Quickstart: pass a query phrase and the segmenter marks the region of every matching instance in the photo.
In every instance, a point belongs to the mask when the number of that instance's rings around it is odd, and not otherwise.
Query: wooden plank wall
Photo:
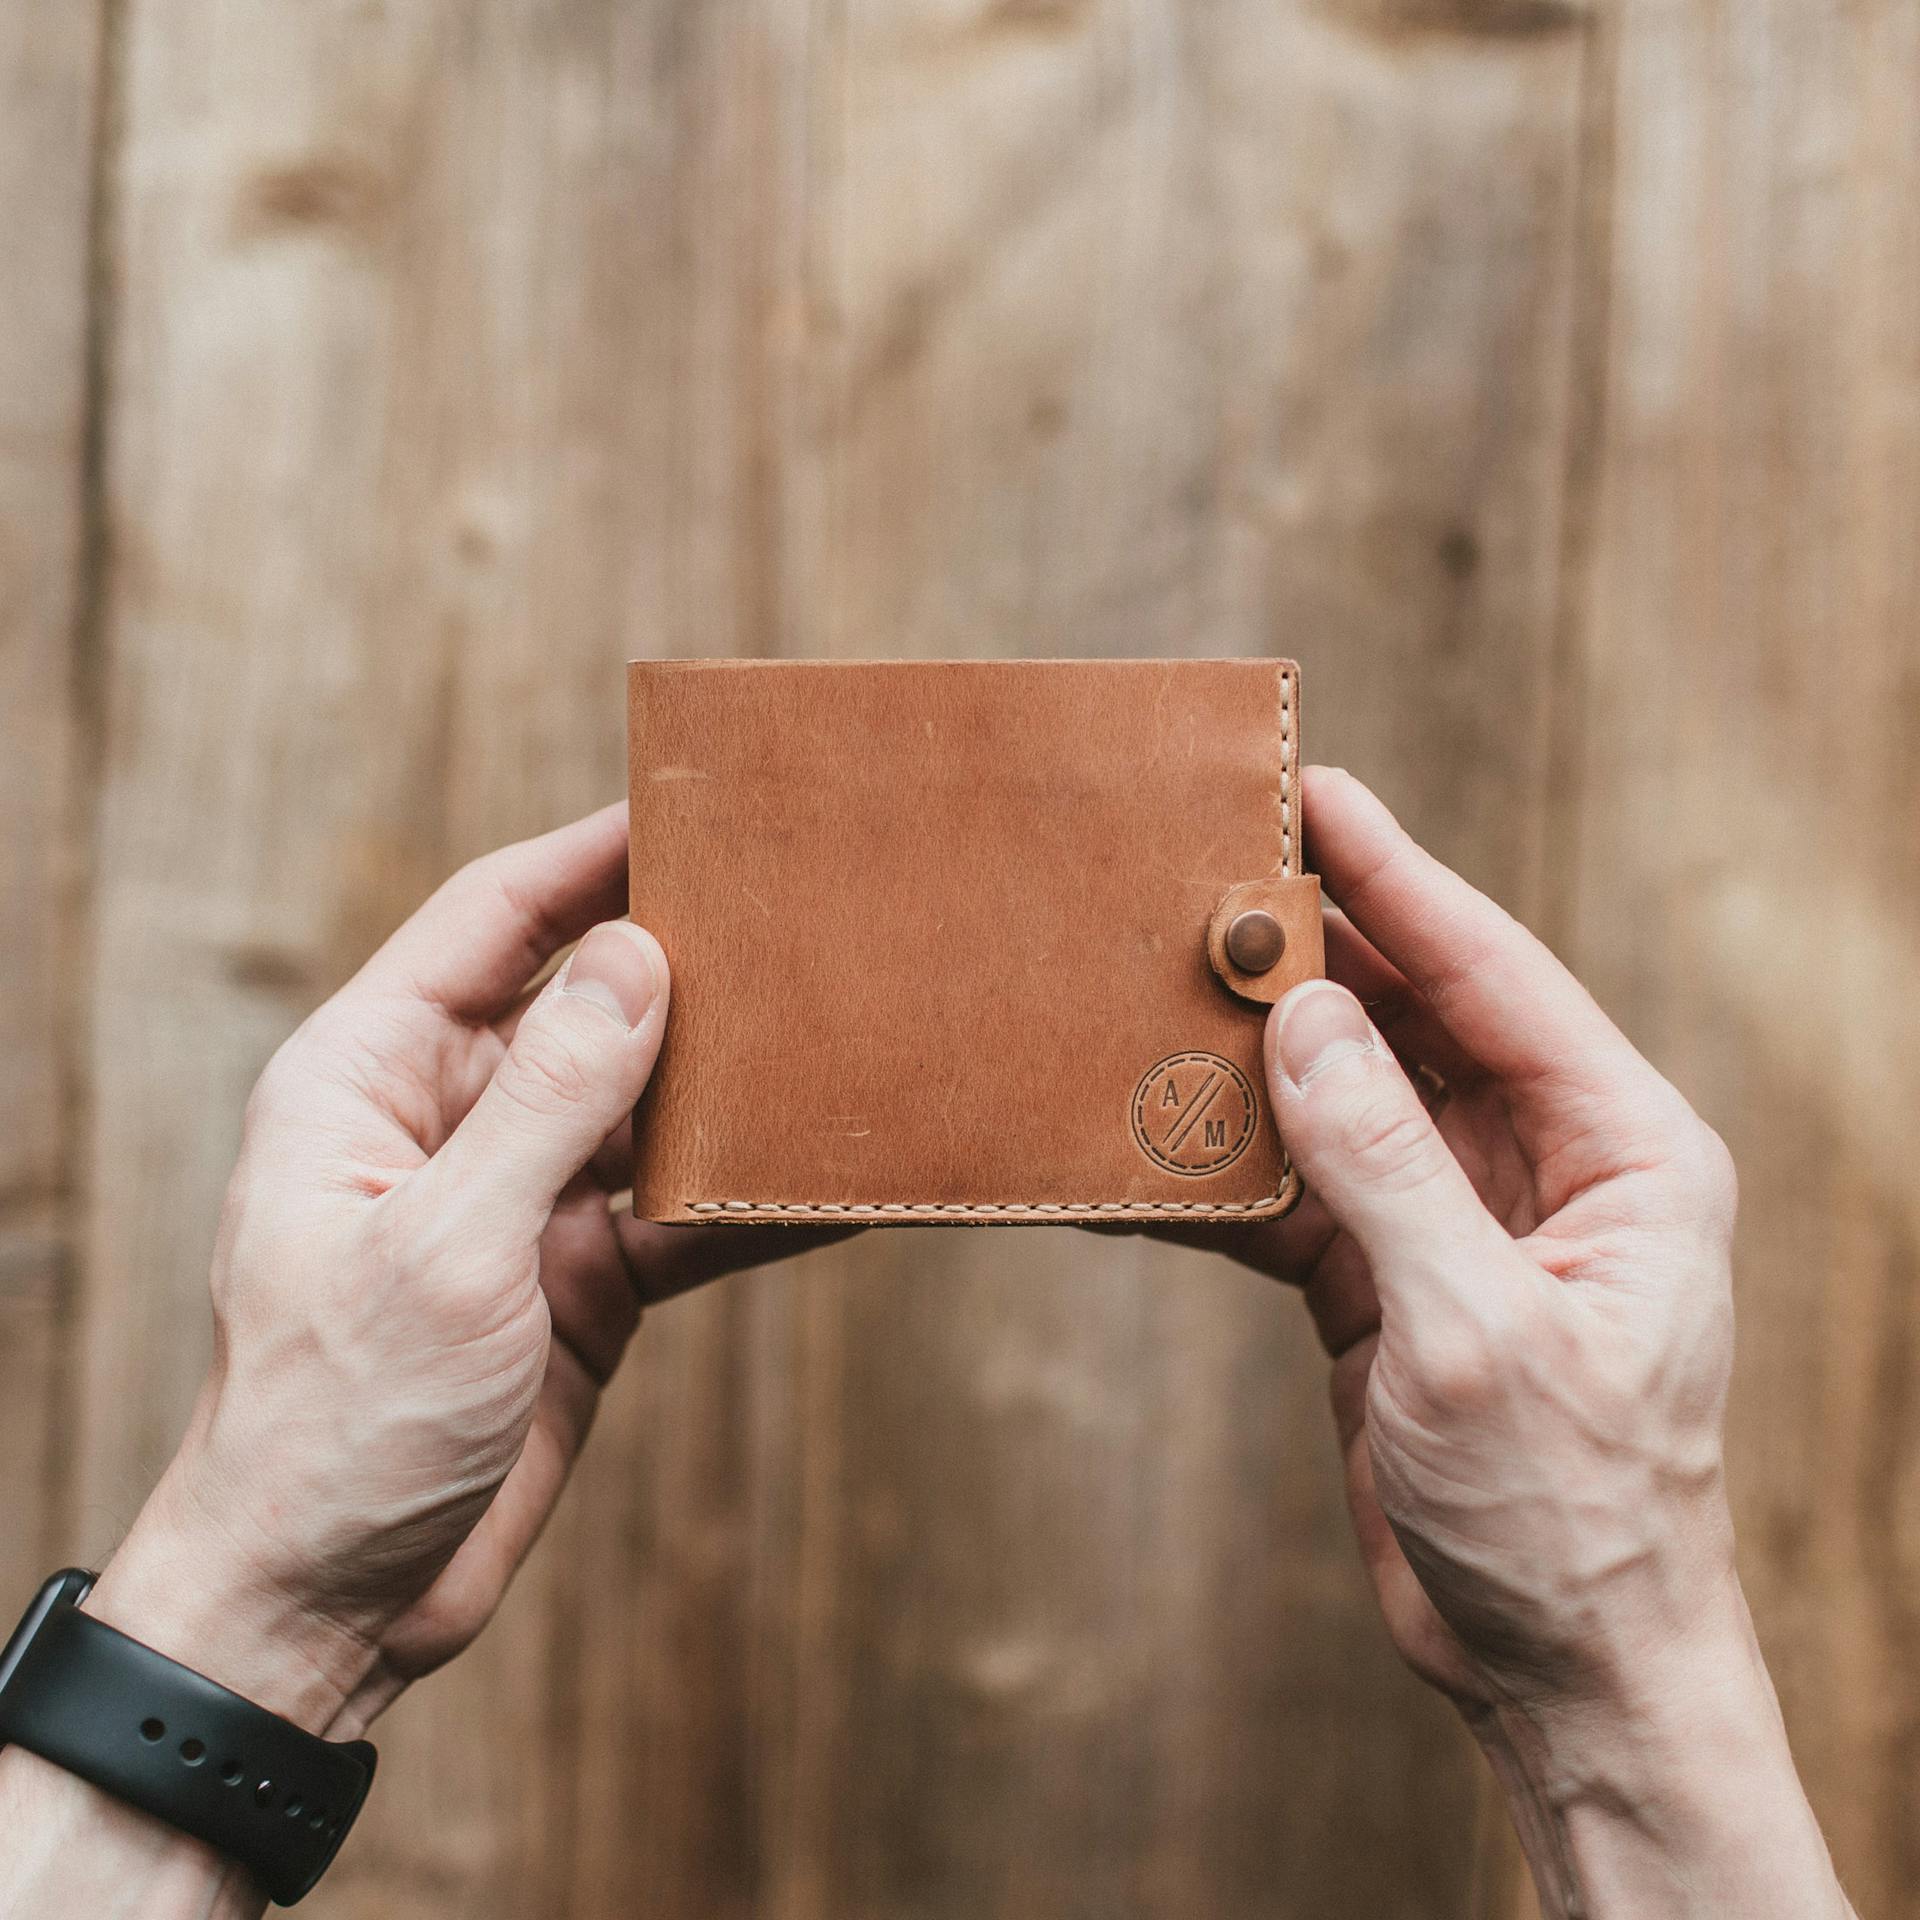
[[[1313,750],[1367,774],[1434,846],[1542,927],[1734,1142],[1747,1185],[1734,1461],[1747,1570],[1801,1755],[1862,1913],[1920,1914],[1920,1048],[1910,984],[1920,968],[1920,545],[1920,15],[1899,0],[1215,0],[311,0],[81,0],[0,14],[0,655],[5,996],[0,998],[0,1569],[15,1592],[53,1555],[106,1552],[166,1456],[204,1357],[203,1268],[246,1087],[277,1039],[451,863],[616,792],[626,653],[1297,652]],[[1200,1257],[1069,1235],[880,1235],[656,1314],[553,1535],[483,1646],[391,1717],[381,1792],[316,1916],[1198,1920],[1504,1920],[1530,1911],[1499,1816],[1450,1717],[1392,1666],[1347,1544],[1317,1363],[1295,1304]]]
[[[7,1595],[31,1592],[53,1550],[66,1466],[67,1307],[82,1179],[85,1094],[75,1068],[89,960],[84,899],[88,825],[78,801],[94,682],[90,578],[97,574],[89,372],[96,344],[89,295],[100,24],[96,7],[80,4],[50,12],[0,11],[0,224],[8,264],[0,272],[0,777],[0,1286],[0,1580]]]

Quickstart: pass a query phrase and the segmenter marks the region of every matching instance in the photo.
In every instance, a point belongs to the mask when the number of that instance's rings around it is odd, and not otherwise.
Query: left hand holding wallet
[[[668,970],[653,937],[626,921],[626,808],[618,806],[478,861],[454,876],[271,1060],[250,1102],[211,1275],[217,1355],[175,1460],[81,1606],[134,1641],[332,1744],[357,1736],[406,1684],[460,1652],[483,1626],[548,1518],[643,1306],[730,1271],[837,1236],[827,1231],[663,1229],[612,1205],[630,1177],[630,1112],[649,1078],[668,1011]],[[0,1832],[45,1840],[40,1862],[0,1847],[0,1911],[168,1912],[147,1875],[168,1833],[17,1745],[0,1751]],[[301,1823],[281,1781],[246,1779],[244,1798],[275,1831]],[[189,1742],[179,1762],[211,1780],[222,1758]],[[530,984],[560,948],[581,940],[566,965],[536,993]],[[238,1891],[218,1912],[258,1911],[258,1892]],[[18,1876],[92,1874],[84,1889]],[[84,1845],[56,1837],[84,1818]],[[195,1882],[181,1909],[206,1913]]]
[[[306,1656],[293,1708],[328,1725],[362,1725],[404,1685],[461,1651],[485,1623],[551,1510],[644,1305],[810,1241],[665,1232],[608,1203],[626,1187],[631,1112],[649,1078],[669,1012],[669,968],[653,936],[625,920],[625,808],[617,806],[477,861],[452,877],[273,1057],[252,1096],[211,1276],[218,1354],[180,1453],[89,1604],[197,1648],[212,1620],[174,1622],[168,1564],[190,1561],[220,1600],[218,1643],[251,1665],[247,1625]],[[529,999],[530,980],[573,939],[570,960]],[[229,1684],[285,1687],[285,1676],[240,1672]]]

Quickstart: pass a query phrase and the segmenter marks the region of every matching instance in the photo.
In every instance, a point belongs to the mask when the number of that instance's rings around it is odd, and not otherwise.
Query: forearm
[[[369,1717],[366,1655],[275,1601],[185,1510],[176,1493],[164,1486],[83,1604],[110,1624],[300,1725],[333,1738],[352,1737]],[[0,1920],[37,1920],[48,1914],[83,1914],[103,1920],[249,1920],[265,1911],[266,1898],[242,1867],[26,1750],[0,1749]]]
[[[1543,1714],[1502,1711],[1479,1729],[1483,1745],[1506,1794],[1548,1920],[1851,1920],[1852,1913],[1795,1769],[1776,1701],[1743,1602],[1735,1591],[1712,1633],[1682,1661],[1651,1663],[1634,1684],[1607,1702]]]

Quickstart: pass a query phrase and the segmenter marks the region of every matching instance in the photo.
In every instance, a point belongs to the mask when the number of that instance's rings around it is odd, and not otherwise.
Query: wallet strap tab
[[[1207,940],[1209,959],[1219,977],[1234,994],[1256,1003],[1273,1004],[1296,985],[1325,972],[1319,877],[1313,875],[1282,874],[1233,886],[1222,898],[1209,921]]]

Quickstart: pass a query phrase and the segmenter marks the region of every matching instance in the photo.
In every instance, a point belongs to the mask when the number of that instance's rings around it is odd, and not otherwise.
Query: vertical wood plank
[[[858,0],[836,50],[837,141],[816,219],[832,240],[823,302],[839,333],[823,454],[832,534],[821,646],[838,653],[1298,651],[1307,666],[1309,750],[1362,764],[1442,848],[1525,910],[1543,892],[1584,47],[1571,16],[1541,34],[1483,33],[1471,8],[1058,6],[983,9]],[[1353,1561],[1326,1432],[1321,1363],[1291,1305],[1196,1258],[1134,1244],[919,1238],[864,1249],[858,1286],[809,1296],[804,1424],[826,1487],[811,1506],[798,1767],[809,1787],[777,1909],[782,1915],[1463,1913],[1487,1874],[1476,1843],[1475,1776],[1449,1715],[1394,1668]]]
[[[793,358],[806,18],[789,10],[331,1],[291,18],[266,5],[132,3],[128,29],[107,639],[109,666],[92,1161],[113,1174],[92,1211],[80,1545],[108,1546],[166,1457],[205,1355],[204,1268],[245,1091],[273,1044],[455,860],[618,793],[621,660],[628,651],[711,651],[779,643],[785,373]],[[636,1871],[674,1911],[707,1914],[751,1897],[762,1825],[755,1715],[787,1685],[778,1566],[798,1450],[780,1425],[789,1275],[663,1314],[573,1504],[483,1647],[387,1722],[382,1794],[315,1909],[343,1915],[626,1911]],[[672,1736],[639,1773],[676,1818],[634,1824],[630,1754],[655,1726]],[[759,1638],[772,1641],[756,1684],[734,1664]]]
[[[63,1471],[63,1291],[73,1252],[73,1043],[86,958],[81,946],[85,816],[77,789],[84,737],[74,648],[84,609],[88,490],[89,250],[102,8],[78,4],[51,10],[15,8],[0,16],[0,227],[7,235],[8,270],[0,279],[0,710],[7,734],[0,758],[0,1233],[0,1457],[7,1478],[6,1525],[0,1528],[0,1609],[23,1602],[53,1549],[56,1489]]]
[[[1696,11],[1631,0],[1622,11],[1611,365],[1597,545],[1587,590],[1581,878],[1570,949],[1605,1001],[1729,1139],[1743,1174],[1739,1354],[1729,1439],[1744,1572],[1809,1786],[1859,1910],[1911,1913],[1920,1876],[1920,1667],[1920,1327],[1913,1310],[1920,1232],[1912,1175],[1920,1128],[1912,1081],[1920,817],[1911,743],[1920,700],[1912,626],[1917,584],[1911,504],[1920,457],[1915,208],[1920,162],[1910,106],[1920,74],[1920,30],[1909,7],[1778,4]]]

